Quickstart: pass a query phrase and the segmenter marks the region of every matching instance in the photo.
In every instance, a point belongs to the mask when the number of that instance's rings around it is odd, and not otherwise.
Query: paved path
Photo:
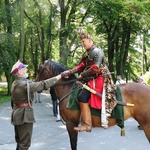
[[[143,131],[137,129],[137,122],[132,119],[128,119],[125,123],[126,131],[126,136],[121,138],[120,133],[120,128],[116,126],[112,127],[108,129],[96,128],[93,129],[91,133],[81,132],[78,137],[78,150],[150,150],[149,148],[149,144],[145,136]],[[56,117],[53,117],[52,108],[50,97],[48,93],[43,93],[41,97],[42,101],[42,103],[35,103],[34,106],[34,110],[36,121],[35,125],[34,123],[34,128],[32,140],[32,145],[30,149],[31,150],[71,150],[70,147],[68,133],[67,133],[65,125],[64,125],[60,122],[56,122]],[[6,103],[0,105],[0,150],[15,150],[16,144],[14,138],[14,134],[13,127],[10,123],[10,119],[11,111],[10,102],[6,102]]]

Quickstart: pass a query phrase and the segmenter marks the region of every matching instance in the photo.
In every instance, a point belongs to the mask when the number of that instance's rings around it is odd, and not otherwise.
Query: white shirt
[[[122,79],[121,79],[116,81],[116,85],[127,83]]]

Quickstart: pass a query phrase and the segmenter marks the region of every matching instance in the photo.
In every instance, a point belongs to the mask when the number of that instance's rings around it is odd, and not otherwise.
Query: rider
[[[80,63],[73,69],[72,70],[68,70],[68,75],[70,72],[70,74],[78,72],[82,72],[81,73],[79,76],[79,78],[81,78],[93,75],[95,77],[93,78],[88,81],[87,82],[90,87],[94,89],[96,89],[97,92],[102,93],[103,88],[104,78],[103,76],[99,76],[101,73],[101,69],[99,69],[103,66],[104,62],[104,58],[105,58],[103,50],[95,46],[93,42],[93,36],[87,33],[82,33],[80,36],[80,38],[82,45],[86,51],[84,53]],[[90,132],[92,129],[92,121],[91,114],[89,106],[99,109],[101,109],[101,98],[91,93],[87,90],[85,89],[81,89],[83,90],[79,93],[78,98],[79,103],[81,112],[82,122],[83,122],[81,126],[75,127],[74,126],[74,130],[79,131],[85,131]]]

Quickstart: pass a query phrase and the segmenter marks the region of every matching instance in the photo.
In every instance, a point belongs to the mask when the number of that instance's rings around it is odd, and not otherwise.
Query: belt
[[[29,106],[29,104],[27,103],[21,103],[19,104],[15,104],[15,106],[20,107]]]

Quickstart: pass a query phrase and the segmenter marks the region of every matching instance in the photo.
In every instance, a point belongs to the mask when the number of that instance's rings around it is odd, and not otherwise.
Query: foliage
[[[146,85],[150,86],[150,72],[146,72],[143,76],[144,77],[144,81],[146,84]]]
[[[0,87],[0,104],[6,102],[6,101],[10,101],[11,97],[10,99],[10,96],[7,96],[7,88],[5,87]]]
[[[146,3],[147,5],[147,1],[139,2],[141,1],[127,1],[117,0],[119,1],[107,0],[108,1],[102,0],[100,1],[96,0],[98,1],[93,1],[93,6],[92,10],[93,14],[98,14],[94,17],[93,21],[96,26],[96,30],[97,34],[104,34],[104,37],[107,42],[107,50],[109,66],[109,69],[117,74],[126,75],[127,80],[129,77],[129,73],[127,72],[129,69],[127,63],[128,57],[130,54],[132,47],[136,41],[137,39],[137,34],[142,33],[143,33],[143,20],[143,16],[147,16],[149,15],[144,12],[148,9],[144,7]],[[146,19],[144,23],[146,27],[147,25],[148,27],[149,22]],[[140,59],[146,59],[145,55]],[[146,31],[149,28],[145,28]],[[136,69],[135,67],[134,72]],[[135,75],[136,73],[132,74]],[[147,66],[147,65],[149,64],[144,65]]]
[[[0,98],[0,104],[11,100],[10,96],[4,96]]]

